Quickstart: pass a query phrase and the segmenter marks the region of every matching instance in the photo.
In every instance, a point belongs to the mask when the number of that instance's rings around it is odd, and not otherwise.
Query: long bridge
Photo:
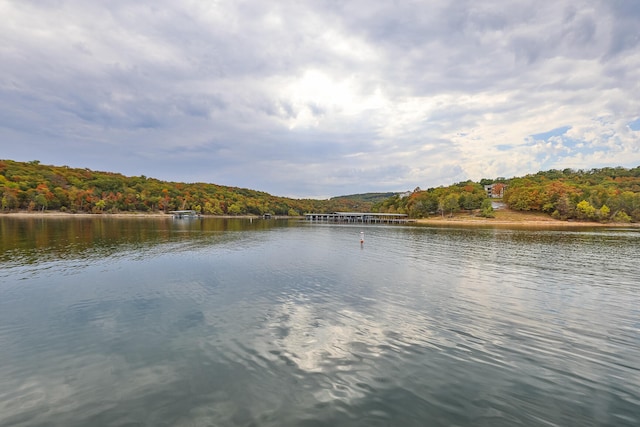
[[[335,212],[331,213],[309,213],[305,214],[306,220],[314,222],[325,222],[348,223],[406,223],[411,221],[406,214],[388,213],[355,212],[354,212]]]

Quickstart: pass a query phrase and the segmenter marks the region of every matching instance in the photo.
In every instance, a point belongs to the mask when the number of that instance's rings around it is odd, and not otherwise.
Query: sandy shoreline
[[[498,210],[495,218],[484,218],[467,214],[458,214],[452,217],[435,216],[428,218],[416,219],[412,224],[452,226],[509,226],[543,228],[558,228],[613,227],[640,228],[640,223],[623,223],[609,222],[605,223],[581,221],[565,221],[555,219],[543,214],[519,212],[504,210]],[[172,215],[159,212],[150,213],[138,212],[91,214],[92,213],[74,213],[54,211],[36,212],[19,211],[21,212],[2,212],[0,216],[6,216],[24,218],[139,218],[172,219]],[[205,218],[246,218],[257,219],[262,217],[257,215],[221,216],[204,215]],[[305,217],[289,217],[293,219]]]
[[[612,222],[606,223],[579,221],[569,221],[553,220],[549,221],[541,220],[510,220],[488,219],[441,219],[429,218],[427,219],[419,219],[415,221],[419,224],[440,225],[481,226],[491,226],[495,225],[504,226],[513,226],[543,228],[576,228],[597,227],[601,228],[622,227],[631,227],[640,228],[640,223],[618,223]]]
[[[486,218],[464,214],[459,214],[453,217],[436,217],[426,218],[415,220],[418,224],[441,225],[480,226],[509,226],[522,227],[545,228],[583,228],[587,227],[591,228],[596,227],[604,228],[619,227],[633,227],[640,228],[640,223],[598,222],[582,221],[572,220],[568,221],[555,219],[545,214],[537,213],[519,212],[506,209],[495,211],[495,218]]]

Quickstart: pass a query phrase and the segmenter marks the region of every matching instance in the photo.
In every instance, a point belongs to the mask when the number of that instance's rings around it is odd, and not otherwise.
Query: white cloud
[[[448,1],[376,4],[356,1],[335,4],[310,2],[253,3],[224,1],[90,3],[72,0],[47,3],[0,1],[5,24],[0,29],[0,93],[5,101],[0,108],[0,137],[3,142],[3,157],[93,168],[174,180],[203,181],[249,187],[280,195],[319,196],[369,191],[399,190],[445,184],[451,179],[520,175],[550,167],[634,166],[640,163],[638,133],[628,128],[640,109],[640,84],[636,76],[640,63],[639,5],[629,2],[567,0],[551,3],[459,2],[454,8]],[[564,139],[537,142],[533,149],[529,137],[569,125]]]

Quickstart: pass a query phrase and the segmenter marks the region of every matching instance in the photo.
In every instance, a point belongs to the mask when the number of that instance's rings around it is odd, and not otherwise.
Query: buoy
[[[361,246],[364,242],[364,232],[360,232],[360,240]]]

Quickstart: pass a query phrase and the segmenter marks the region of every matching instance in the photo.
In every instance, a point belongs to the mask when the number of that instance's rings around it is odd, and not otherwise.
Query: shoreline
[[[502,209],[495,211],[495,218],[484,218],[463,213],[459,213],[451,217],[436,216],[425,218],[414,219],[410,224],[429,225],[482,227],[489,226],[506,226],[544,228],[640,228],[640,223],[600,222],[558,220],[544,214],[513,211]],[[172,215],[161,212],[145,212],[95,213],[75,213],[55,211],[35,212],[17,211],[19,212],[1,212],[0,216],[23,218],[134,218],[174,219]],[[259,215],[202,215],[201,218],[242,219],[262,219],[263,217]],[[274,216],[273,219],[288,219],[305,218],[300,217]]]
[[[495,218],[486,218],[464,214],[458,214],[451,217],[435,217],[416,219],[414,223],[428,225],[444,225],[449,226],[453,225],[466,226],[508,226],[521,227],[546,228],[640,228],[640,223],[602,222],[597,222],[573,220],[559,220],[542,213],[520,212],[507,209],[499,209],[494,212]]]
[[[640,228],[640,223],[627,223],[611,222],[607,223],[580,221],[570,221],[554,220],[550,221],[538,220],[507,220],[475,219],[464,219],[448,218],[442,219],[424,218],[415,220],[415,224],[431,225],[456,226],[482,227],[487,226],[510,226],[540,228]]]
[[[132,218],[136,217],[143,218],[172,218],[173,215],[161,213],[133,212],[123,213],[104,213],[100,214],[88,213],[77,213],[54,211],[39,211],[35,212],[19,211],[14,212],[4,212],[0,213],[0,216],[5,216],[25,218],[42,218],[46,217],[65,218],[73,218],[71,217],[86,218],[110,217],[117,218]]]
[[[129,212],[107,213],[77,213],[54,211],[35,211],[31,212],[23,211],[15,211],[11,212],[0,212],[0,217],[5,216],[9,217],[30,218],[143,218],[170,219],[174,218],[172,214],[160,212]],[[238,219],[262,219],[263,215],[208,215],[204,214],[199,216],[202,218]],[[304,218],[304,216],[297,217],[279,216],[273,216],[271,218],[276,219],[290,218],[288,219]]]

